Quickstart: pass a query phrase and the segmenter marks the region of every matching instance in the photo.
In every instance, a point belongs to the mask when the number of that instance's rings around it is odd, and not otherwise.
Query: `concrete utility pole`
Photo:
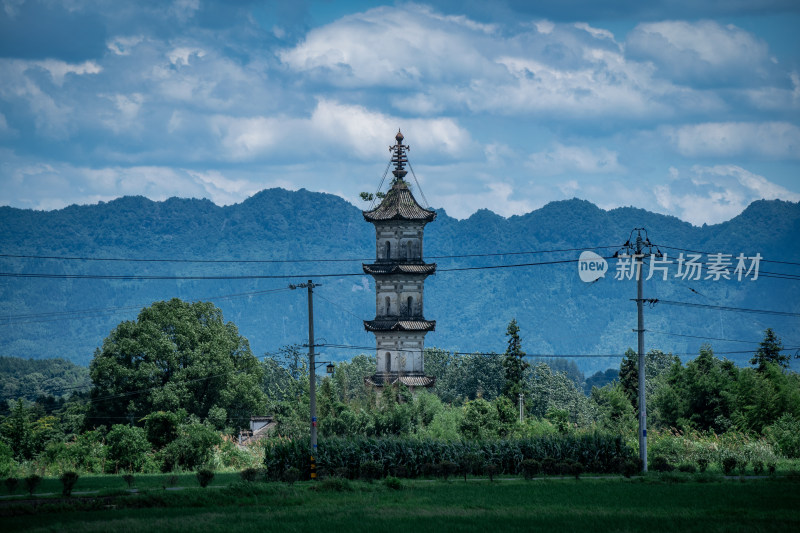
[[[643,241],[641,236],[641,232],[637,228],[636,248],[635,257],[636,265],[635,274],[637,278],[637,322],[638,344],[638,371],[639,429],[639,454],[643,472],[647,472],[647,424],[645,390],[645,362],[643,304],[643,275],[642,271],[643,261]]]
[[[295,285],[289,285],[289,289],[307,288],[308,292],[308,319],[309,323],[308,334],[309,338],[308,342],[309,350],[309,368],[310,416],[311,420],[310,431],[310,448],[312,471],[312,478],[315,478],[315,458],[317,450],[317,428],[316,405],[316,371],[314,330],[313,307],[313,288],[322,284],[314,284],[311,279],[306,283]]]
[[[645,228],[634,228],[631,234],[636,230],[637,236],[633,244],[630,238],[623,247],[633,252],[633,267],[637,282],[637,317],[638,355],[638,369],[639,443],[639,455],[643,473],[647,471],[647,422],[645,388],[645,358],[643,305],[645,300],[643,296],[643,260],[645,253],[645,248],[652,256],[654,245],[650,242]],[[657,252],[656,257],[661,257],[660,251],[656,248]],[[644,240],[641,234],[643,230],[645,234]]]

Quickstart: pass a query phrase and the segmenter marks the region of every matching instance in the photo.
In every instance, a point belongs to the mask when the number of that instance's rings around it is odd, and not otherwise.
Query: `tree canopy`
[[[236,326],[232,322],[225,323],[221,311],[209,302],[188,303],[177,299],[155,303],[140,312],[136,321],[124,321],[114,329],[96,352],[90,366],[90,373],[94,388],[92,392],[91,424],[118,423],[126,417],[140,425],[146,415],[157,411],[174,412],[180,409],[203,420],[213,418],[212,424],[218,425],[222,409],[228,425],[235,428],[248,425],[251,414],[263,414],[265,399],[262,389],[263,368],[251,351],[247,340],[239,334]]]

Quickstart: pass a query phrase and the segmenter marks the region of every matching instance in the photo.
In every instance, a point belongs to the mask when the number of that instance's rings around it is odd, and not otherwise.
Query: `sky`
[[[520,215],[559,199],[582,198],[607,209],[631,205],[701,225],[728,221],[758,198],[800,201],[800,31],[800,3],[795,0],[594,0],[377,2],[328,0],[234,1],[0,0],[0,205],[45,210],[139,194],[158,201],[174,196],[207,198],[220,205],[236,204],[265,188],[307,189],[335,194],[360,207],[359,192],[378,189],[397,130],[403,131],[414,173],[429,205],[462,219],[485,207],[503,216]]]

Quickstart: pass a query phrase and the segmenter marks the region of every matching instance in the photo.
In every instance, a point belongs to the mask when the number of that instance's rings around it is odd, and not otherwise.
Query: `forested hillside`
[[[307,340],[306,293],[286,290],[288,284],[313,279],[323,285],[315,290],[315,322],[318,342],[353,348],[322,348],[323,359],[346,360],[374,345],[374,338],[363,330],[362,320],[374,317],[374,283],[361,273],[360,261],[374,257],[374,228],[364,221],[358,208],[331,194],[272,189],[261,192],[239,204],[220,208],[207,200],[171,199],[159,203],[140,197],[125,197],[111,202],[46,212],[0,207],[0,271],[4,273],[151,276],[161,278],[196,276],[266,276],[260,279],[157,279],[135,280],[5,277],[0,282],[0,355],[33,358],[62,357],[86,366],[96,349],[119,322],[134,318],[142,307],[175,297],[190,301],[212,299],[248,340],[257,356],[285,345]],[[720,225],[697,227],[673,218],[630,207],[605,211],[584,200],[553,202],[526,215],[504,218],[483,209],[464,221],[451,218],[443,211],[426,229],[424,256],[439,265],[439,271],[426,282],[425,317],[437,321],[436,330],[427,336],[426,345],[465,352],[502,352],[506,324],[515,317],[525,335],[524,350],[535,355],[608,355],[575,359],[585,374],[618,366],[623,352],[636,344],[635,282],[614,280],[614,261],[606,277],[588,285],[577,276],[578,251],[550,253],[520,253],[592,247],[601,255],[609,256],[628,239],[633,227],[645,227],[652,242],[674,260],[681,249],[751,255],[795,264],[761,262],[760,271],[800,274],[800,204],[777,201],[757,201],[735,218]],[[711,340],[716,353],[745,365],[767,327],[772,327],[790,349],[800,347],[800,320],[791,317],[657,304],[646,310],[647,348],[695,356],[705,339]],[[762,275],[756,280],[683,280],[675,277],[676,265],[665,282],[657,275],[645,283],[645,297],[707,305],[800,312],[799,281]],[[453,268],[550,262],[567,258],[570,263],[462,271]],[[278,260],[290,262],[159,262],[142,260]],[[71,260],[18,257],[14,255],[84,258]],[[93,261],[86,258],[132,259],[138,261]],[[343,277],[320,277],[324,274],[349,274]],[[290,274],[290,279],[268,278]]]

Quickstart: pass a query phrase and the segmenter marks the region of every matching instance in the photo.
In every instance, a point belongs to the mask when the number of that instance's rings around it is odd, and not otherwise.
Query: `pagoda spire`
[[[395,181],[403,179],[407,173],[405,166],[408,162],[406,151],[410,151],[410,146],[402,144],[404,137],[399,128],[395,138],[397,143],[393,146],[388,147],[393,153],[391,161],[395,166],[393,173]]]

